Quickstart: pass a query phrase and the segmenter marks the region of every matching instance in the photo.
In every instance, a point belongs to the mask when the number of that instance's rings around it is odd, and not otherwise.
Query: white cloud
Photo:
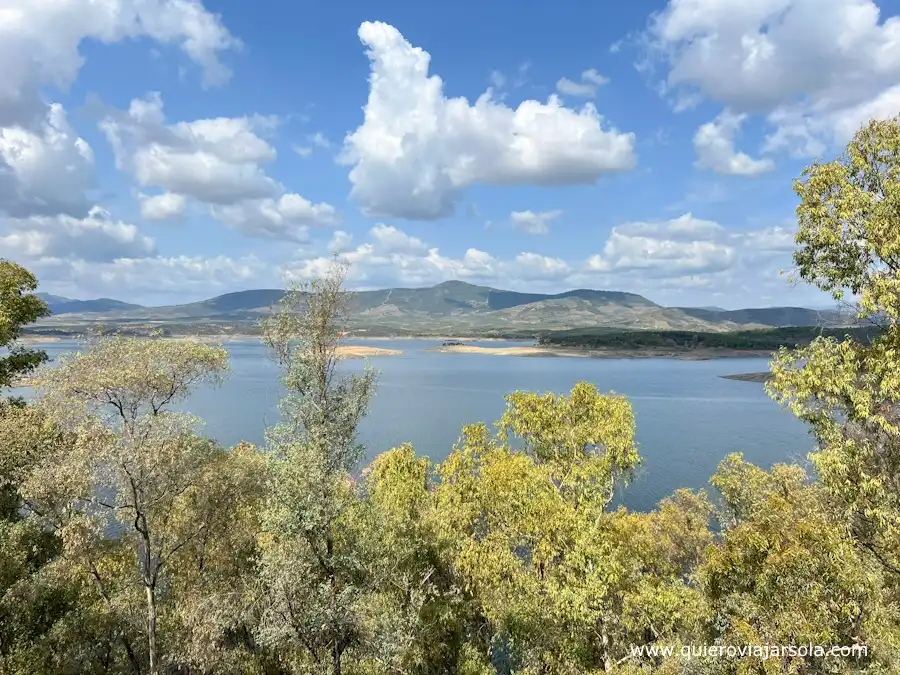
[[[292,149],[295,153],[304,158],[310,157],[316,147],[323,149],[327,149],[331,148],[331,143],[321,132],[317,132],[306,137],[309,145],[293,145]]]
[[[211,205],[211,214],[229,227],[239,230],[250,236],[301,242],[307,241],[309,237],[308,227],[313,226],[329,226],[337,223],[337,213],[332,205],[325,203],[314,204],[298,194],[288,192],[276,199],[246,200],[231,205]]]
[[[65,111],[61,105],[55,104],[47,107],[45,120],[30,129],[20,125],[0,127],[0,212],[17,218],[35,214],[51,215],[61,213],[77,216],[85,216],[90,206],[84,192],[92,186],[94,162],[93,152],[87,142],[80,138],[69,125]]]
[[[427,251],[427,247],[420,239],[410,236],[393,226],[388,226],[383,224],[379,224],[370,229],[370,235],[380,251],[391,253],[399,253],[420,254]]]
[[[114,149],[118,168],[131,172],[142,187],[155,187],[184,199],[189,198],[209,206],[211,214],[228,226],[240,230],[250,236],[298,241],[306,241],[308,226],[332,225],[337,219],[334,207],[325,203],[314,204],[299,194],[286,192],[284,187],[266,174],[262,165],[276,160],[277,152],[261,135],[272,130],[277,123],[273,118],[259,116],[205,119],[166,125],[161,95],[154,93],[145,98],[132,101],[127,113],[115,112],[106,116],[100,125]]]
[[[190,59],[201,66],[206,85],[226,81],[230,72],[218,59],[221,52],[241,46],[216,16],[206,11],[200,2],[181,0],[104,0],[56,0],[52,2],[35,2],[31,0],[5,0],[0,7],[0,63],[4,74],[0,80],[0,211],[16,217],[64,214],[83,218],[92,204],[83,193],[93,185],[93,155],[88,144],[69,127],[63,107],[57,103],[47,104],[43,98],[47,85],[66,90],[74,81],[85,59],[79,50],[83,42],[91,40],[107,44],[144,37],[180,48]]]
[[[457,279],[504,288],[553,292],[576,287],[607,288],[647,293],[651,298],[667,289],[707,288],[713,290],[749,288],[749,294],[761,286],[787,287],[778,274],[792,251],[792,233],[781,227],[749,230],[732,230],[712,221],[697,218],[689,213],[668,221],[624,223],[612,229],[601,252],[578,260],[566,260],[533,252],[522,252],[510,258],[501,258],[471,246],[459,257],[451,257],[394,227],[379,224],[370,230],[368,241],[350,249],[348,238],[340,237],[340,247],[330,245],[331,252],[340,248],[341,257],[351,263],[348,282],[355,288],[381,288],[395,286],[426,285]],[[318,277],[327,270],[331,257],[322,256],[295,260],[284,268],[290,277],[306,279]]]
[[[581,81],[577,82],[565,77],[561,78],[556,84],[556,88],[559,93],[566,95],[589,98],[595,97],[599,87],[609,83],[609,78],[602,75],[596,70],[592,68],[585,71],[581,74]]]
[[[165,125],[161,95],[154,93],[145,98],[132,100],[127,113],[110,114],[101,121],[101,127],[113,147],[118,168],[131,172],[142,187],[156,187],[208,203],[228,205],[247,199],[256,199],[274,196],[279,188],[276,182],[267,176],[259,165],[274,160],[276,155],[275,149],[256,133],[257,118],[217,118]]]
[[[705,123],[699,127],[693,139],[693,144],[698,157],[696,165],[701,168],[709,169],[717,173],[730,175],[755,176],[775,169],[772,159],[753,159],[749,155],[735,150],[734,139],[747,115],[736,115],[725,109],[713,122]]]
[[[331,143],[321,132],[317,132],[310,136],[308,140],[315,146],[320,148],[327,149],[331,147]]]
[[[151,2],[143,0],[56,0],[52,2],[36,2],[32,0],[4,0],[0,13],[0,62],[5,66],[0,86],[0,126],[44,117],[41,87],[48,83],[64,89],[72,84],[85,60],[79,49],[83,41],[92,40],[108,44],[147,36],[158,43],[176,45],[202,69],[205,84],[216,84],[226,81],[231,73],[218,59],[221,52],[241,47],[240,42],[230,33],[217,16],[206,11],[200,2],[185,0],[158,0]]]
[[[542,212],[534,212],[529,210],[518,212],[512,212],[510,215],[510,220],[513,227],[529,234],[538,235],[547,234],[549,231],[549,222],[559,218],[562,214],[562,210],[554,210]]]
[[[140,205],[140,210],[142,217],[148,220],[166,220],[178,218],[184,214],[187,206],[187,198],[183,195],[167,192],[161,194],[150,196],[141,194],[139,197]]]
[[[604,120],[589,103],[580,110],[566,109],[554,95],[544,103],[526,99],[515,110],[492,99],[490,90],[471,104],[464,98],[445,98],[441,78],[428,74],[429,53],[410,45],[394,27],[386,24],[365,22],[359,29],[359,37],[367,47],[372,71],[364,124],[346,137],[341,161],[351,165],[352,195],[366,214],[415,219],[432,219],[451,215],[462,190],[474,184],[510,185],[515,184],[553,185],[594,183],[602,174],[634,168],[634,135],[604,127]]]
[[[687,213],[677,218],[662,222],[633,222],[615,226],[609,235],[601,253],[591,256],[588,261],[588,268],[623,283],[659,287],[665,279],[667,288],[674,285],[696,287],[704,284],[728,292],[740,292],[738,285],[747,283],[751,295],[753,288],[768,284],[781,285],[780,270],[790,265],[790,254],[794,250],[793,231],[781,226],[775,226],[758,229],[728,229],[716,222],[700,219]]]
[[[369,240],[352,249],[348,248],[349,238],[336,234],[329,246],[330,251],[340,250],[341,258],[351,263],[348,280],[355,288],[375,288],[393,286],[419,286],[433,284],[452,279],[460,279],[475,283],[488,283],[515,286],[521,283],[558,281],[571,271],[569,264],[560,259],[527,252],[508,260],[503,260],[471,246],[458,258],[449,257],[418,239],[393,226],[378,224],[369,230]],[[331,263],[331,257],[322,256],[296,260],[284,266],[283,271],[291,279],[311,279],[322,275]]]
[[[766,147],[770,149],[786,149],[794,153],[815,154],[832,145],[845,143],[856,129],[871,116],[894,116],[900,97],[896,88],[900,73],[900,16],[881,17],[879,7],[871,0],[761,0],[752,4],[741,0],[670,0],[665,10],[654,17],[648,34],[653,48],[668,66],[665,88],[680,97],[697,95],[721,103],[739,113],[762,113],[775,128]]]
[[[255,287],[269,287],[280,281],[272,275],[271,267],[254,256],[235,258],[224,256],[202,257],[196,256],[150,257],[120,258],[108,262],[97,263],[80,260],[45,258],[31,266],[41,281],[41,288],[60,295],[85,298],[108,297],[152,305],[182,303],[191,299],[202,299],[226,292]]]
[[[353,240],[353,236],[348,232],[341,230],[336,230],[331,237],[327,246],[328,251],[332,253],[340,253],[348,251]]]
[[[613,227],[601,254],[593,255],[588,262],[589,269],[601,272],[633,271],[660,276],[666,276],[716,272],[728,269],[735,261],[737,252],[734,246],[725,241],[725,229],[715,222],[695,219],[690,213],[664,223],[634,222]]]
[[[99,207],[93,207],[86,218],[81,219],[66,215],[48,216],[34,216],[23,219],[9,219],[5,221],[6,235],[0,234],[0,249],[28,262],[47,258],[80,260],[92,263],[110,261],[123,257],[142,257],[155,254],[155,244],[152,238],[141,235],[134,225],[111,219],[110,214]]]

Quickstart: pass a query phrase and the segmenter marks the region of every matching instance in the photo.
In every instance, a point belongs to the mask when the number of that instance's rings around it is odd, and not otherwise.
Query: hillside
[[[852,322],[852,317],[833,310],[821,310],[796,307],[783,307],[753,308],[734,310],[725,310],[717,308],[702,308],[680,307],[675,308],[691,316],[706,321],[726,321],[741,325],[757,324],[774,327],[789,326],[825,326],[846,325]]]
[[[118,313],[142,309],[143,306],[106,298],[102,298],[90,300],[79,300],[43,293],[35,294],[44,301],[54,315],[71,314]]]
[[[717,308],[663,307],[640,295],[617,291],[577,289],[555,294],[526,293],[475,285],[460,281],[449,281],[427,288],[396,288],[352,293],[351,328],[372,334],[479,335],[584,328],[614,328],[632,330],[677,330],[713,332],[796,325],[837,325],[838,317],[833,313],[794,307],[780,307],[726,311]],[[153,327],[177,330],[181,332],[234,333],[252,332],[260,320],[269,314],[283,296],[280,289],[256,289],[229,293],[198,302],[157,307],[147,307],[108,299],[78,300],[43,294],[54,315],[38,324],[41,330],[65,331],[73,327],[102,323],[107,326],[130,326],[141,329]]]

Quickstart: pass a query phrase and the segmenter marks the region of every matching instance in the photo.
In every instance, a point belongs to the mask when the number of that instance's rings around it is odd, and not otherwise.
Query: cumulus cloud
[[[0,212],[15,217],[62,214],[84,217],[90,206],[85,193],[93,184],[94,156],[89,144],[77,135],[68,123],[67,116],[61,104],[54,104],[47,107],[45,118],[31,128],[20,125],[0,127]]]
[[[101,263],[55,258],[43,258],[32,266],[42,283],[42,288],[64,296],[86,298],[109,297],[151,305],[182,303],[189,299],[200,299],[226,292],[254,287],[269,287],[278,282],[271,272],[271,267],[254,256],[235,258],[224,256],[182,256],[123,257]]]
[[[595,97],[599,87],[609,83],[609,78],[602,75],[595,69],[589,69],[584,71],[581,75],[580,81],[574,81],[568,78],[564,77],[557,81],[556,86],[557,91],[562,94],[580,97],[591,98]]]
[[[332,253],[340,253],[348,251],[353,240],[352,234],[342,230],[336,230],[332,235],[327,246],[327,250]]]
[[[72,84],[85,60],[80,50],[82,43],[91,40],[108,44],[143,37],[179,47],[191,60],[201,66],[206,85],[226,81],[230,72],[220,59],[221,52],[240,46],[216,16],[206,11],[200,2],[177,0],[110,0],[98,3],[91,0],[61,0],[42,4],[27,0],[6,0],[0,10],[0,61],[3,65],[3,76],[0,80],[0,212],[16,217],[63,214],[84,218],[92,204],[83,193],[92,186],[93,158],[90,146],[70,128],[64,108],[57,103],[46,103],[43,97],[47,85],[63,89]]]
[[[368,240],[354,248],[349,248],[349,237],[335,235],[329,247],[333,251],[341,248],[340,257],[351,264],[348,280],[356,288],[373,288],[391,286],[419,286],[433,284],[452,279],[458,279],[476,283],[501,284],[514,286],[525,281],[547,282],[562,279],[571,271],[569,264],[560,259],[529,252],[504,260],[471,246],[458,258],[450,257],[394,226],[379,224],[370,229]],[[327,271],[332,259],[328,255],[296,260],[283,268],[284,273],[291,279],[309,279],[318,277]]]
[[[178,218],[183,215],[187,207],[187,199],[184,195],[167,192],[161,194],[150,196],[141,194],[139,197],[140,205],[140,210],[142,217],[148,220],[166,220]]]
[[[441,77],[429,74],[430,54],[406,41],[396,28],[381,22],[364,22],[358,31],[371,63],[370,90],[362,125],[346,137],[341,160],[350,166],[351,194],[367,215],[430,220],[450,215],[463,189],[474,184],[510,185],[515,184],[552,185],[594,183],[602,174],[629,170],[635,166],[634,136],[609,127],[590,103],[579,110],[568,109],[553,95],[544,103],[528,99],[514,109],[494,100],[489,89],[472,104],[465,98],[446,98]]]
[[[701,219],[687,213],[669,221],[624,223],[613,228],[600,253],[590,256],[580,278],[613,287],[643,293],[655,300],[680,305],[705,303],[695,299],[705,297],[707,302],[738,302],[745,306],[759,303],[764,293],[784,293],[792,290],[780,273],[791,266],[791,253],[794,249],[793,230],[779,225],[753,229],[726,228],[717,222]],[[806,298],[814,297],[816,293],[809,291]],[[795,298],[792,302],[804,302]]]
[[[737,252],[734,246],[726,241],[725,229],[715,222],[696,219],[689,213],[676,219],[661,223],[635,222],[614,227],[601,253],[593,256],[588,261],[589,269],[602,272],[625,271],[635,271],[660,276],[680,275],[723,271],[731,267],[735,260]]]
[[[696,163],[698,167],[708,169],[720,174],[747,176],[755,176],[775,169],[772,159],[755,159],[746,154],[735,149],[734,139],[747,115],[736,115],[727,110],[721,113],[714,121],[701,125],[693,138],[693,144],[698,158]]]
[[[164,213],[169,206],[182,213],[189,198],[208,206],[211,214],[225,224],[252,236],[305,242],[309,226],[332,225],[338,219],[334,207],[326,203],[314,204],[299,194],[287,192],[283,186],[266,174],[263,165],[276,160],[277,152],[262,135],[270,131],[278,122],[267,117],[216,118],[166,124],[161,95],[154,93],[145,98],[132,100],[127,112],[113,111],[99,123],[113,148],[118,168],[133,174],[140,186],[165,190],[163,197],[146,200],[141,205],[152,214]]]
[[[785,149],[796,154],[816,154],[825,148],[846,142],[859,125],[870,118],[896,115],[900,101],[900,16],[881,17],[879,7],[871,0],[767,0],[750,4],[741,0],[670,0],[665,9],[653,18],[648,32],[653,53],[662,58],[667,70],[665,88],[680,98],[699,97],[718,102],[737,112],[763,114],[774,128],[768,139],[767,149]]]
[[[304,158],[307,158],[311,156],[315,147],[322,149],[327,149],[331,147],[331,143],[321,132],[317,132],[306,137],[307,138],[308,145],[296,145],[292,146],[293,151],[300,156]]]
[[[460,257],[450,256],[393,226],[378,225],[370,230],[368,240],[351,249],[348,238],[340,237],[341,257],[351,263],[348,282],[358,288],[426,285],[456,279],[503,288],[557,292],[568,288],[587,287],[644,292],[652,298],[663,292],[690,289],[726,290],[754,294],[754,287],[787,287],[778,272],[789,260],[793,233],[782,227],[742,230],[731,229],[688,213],[669,221],[624,223],[613,228],[600,252],[580,259],[568,260],[532,252],[522,252],[510,257],[501,257],[470,246]],[[314,279],[326,271],[331,260],[329,256],[297,259],[283,269],[291,278]]]
[[[538,235],[547,234],[549,231],[549,222],[558,219],[562,214],[562,210],[555,210],[540,212],[534,212],[530,210],[515,212],[510,213],[510,220],[513,227],[529,234]]]
[[[250,236],[300,242],[306,242],[309,238],[309,227],[334,225],[337,221],[337,214],[334,207],[327,203],[314,204],[296,193],[287,193],[276,199],[246,200],[230,205],[211,205],[211,214],[228,226],[241,231]]]
[[[141,257],[155,254],[155,240],[140,234],[136,226],[112,219],[109,213],[98,207],[93,207],[86,218],[81,219],[66,215],[48,216],[34,216],[23,219],[9,219],[5,222],[7,234],[0,234],[0,247],[6,255],[13,254],[16,258],[30,261],[48,258],[81,260],[93,263],[110,261],[123,257]]]

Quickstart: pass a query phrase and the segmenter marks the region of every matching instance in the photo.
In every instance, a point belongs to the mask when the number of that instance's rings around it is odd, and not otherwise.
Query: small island
[[[385,348],[354,345],[341,345],[337,347],[337,354],[340,359],[357,359],[370,357],[389,356],[401,355],[403,352],[400,350]]]

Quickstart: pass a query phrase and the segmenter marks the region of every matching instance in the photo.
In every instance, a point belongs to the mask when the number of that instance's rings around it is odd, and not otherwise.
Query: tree
[[[346,653],[362,644],[365,583],[353,516],[358,494],[353,477],[365,451],[357,438],[357,428],[367,409],[375,384],[375,374],[367,368],[363,374],[338,374],[339,345],[346,328],[349,294],[342,288],[348,266],[335,261],[324,278],[292,288],[282,300],[281,308],[264,326],[265,340],[283,371],[282,381],[287,393],[280,406],[281,422],[267,433],[272,476],[263,525],[265,533],[261,545],[260,572],[266,607],[258,632],[259,641],[292,655],[296,669],[341,675]]]
[[[224,460],[222,448],[195,433],[197,419],[171,409],[199,383],[216,383],[227,368],[226,350],[191,340],[141,340],[115,336],[97,338],[84,352],[62,357],[57,368],[46,370],[36,378],[41,397],[37,407],[43,417],[66,434],[67,442],[46,446],[22,482],[21,491],[26,506],[47,527],[58,533],[63,543],[63,555],[84,569],[113,618],[125,623],[118,632],[134,672],[142,672],[142,652],[129,640],[137,606],[144,604],[147,666],[152,675],[161,671],[164,661],[159,642],[160,599],[171,587],[171,567],[186,548],[207,537],[211,529],[229,527],[218,518],[220,505],[207,503],[205,495],[213,480],[209,473]]]
[[[468,425],[455,449],[440,468],[436,507],[453,565],[483,618],[469,653],[480,654],[482,668],[496,667],[499,672],[546,673],[610,672],[631,660],[630,645],[675,640],[697,629],[701,600],[690,574],[708,540],[709,509],[704,497],[681,492],[652,514],[631,514],[624,510],[606,511],[617,486],[625,480],[639,460],[630,405],[622,396],[600,394],[592,385],[579,382],[568,396],[517,392],[507,397],[508,406],[494,438],[486,425]]]
[[[5,356],[0,358],[0,390],[11,386],[17,378],[26,375],[48,359],[43,351],[28,349],[15,344],[21,333],[22,327],[49,315],[50,311],[45,303],[32,293],[38,287],[37,279],[26,269],[0,257],[0,348],[6,348],[10,352]]]
[[[897,618],[882,596],[880,571],[866,562],[819,484],[810,482],[800,466],[777,464],[768,472],[748,463],[738,454],[725,458],[711,481],[723,498],[721,542],[708,550],[699,571],[710,614],[710,643],[742,648],[748,645],[766,646],[811,645],[867,646],[868,654],[835,655],[819,654],[775,654],[768,658],[752,653],[733,660],[717,658],[710,661],[724,672],[745,675],[760,673],[811,672],[836,673],[889,672],[890,664],[896,663],[889,631],[885,631]]]
[[[884,330],[868,344],[821,337],[802,350],[781,350],[772,363],[773,379],[767,386],[770,394],[811,425],[820,447],[811,457],[824,487],[840,506],[858,544],[885,569],[895,590],[900,586],[900,370],[897,366],[900,343],[900,162],[900,117],[891,120],[873,121],[858,131],[842,157],[830,163],[810,165],[794,185],[799,198],[795,260],[800,278],[832,294],[838,301],[850,294],[859,299],[859,316],[884,322]]]

